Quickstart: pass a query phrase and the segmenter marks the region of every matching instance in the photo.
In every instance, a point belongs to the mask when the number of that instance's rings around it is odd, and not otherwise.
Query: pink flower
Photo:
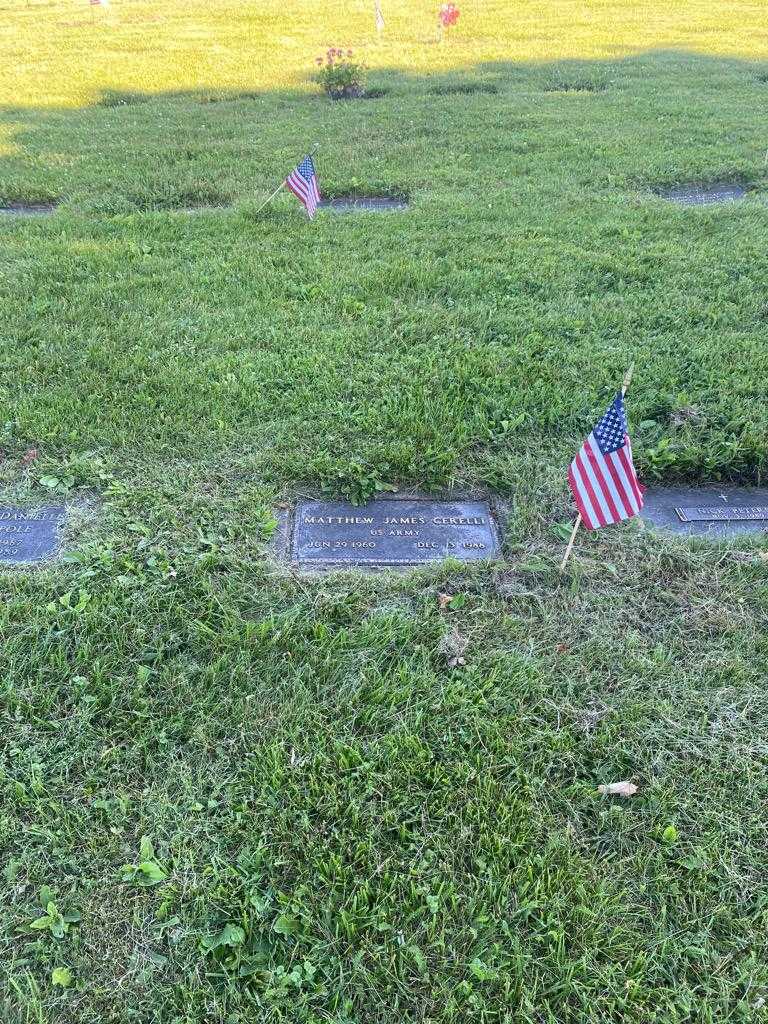
[[[452,3],[442,4],[439,10],[439,20],[445,28],[454,25],[459,15],[459,9]]]

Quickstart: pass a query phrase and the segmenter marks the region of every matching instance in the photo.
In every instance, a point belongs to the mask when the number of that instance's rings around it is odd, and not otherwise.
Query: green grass
[[[768,465],[765,109],[768,48],[760,3],[464,3],[457,30],[438,46],[434,3],[391,0],[377,40],[370,4],[115,2],[110,9],[7,2],[0,34],[0,201],[60,202],[52,217],[0,219],[0,502],[71,503],[67,559],[45,569],[0,574],[0,971],[2,1024],[288,1024],[738,1022],[765,1020],[768,995],[766,615],[765,540],[685,544],[630,525],[579,539],[569,575],[556,571],[572,516],[563,469],[630,362],[636,362],[630,407],[637,462],[645,480],[763,479]],[[276,509],[303,493],[365,493],[378,481],[438,494],[454,489],[497,492],[510,507],[504,565],[434,567],[405,575],[294,577],[270,557]],[[409,211],[378,216],[320,214],[310,225],[287,193],[256,218],[255,211],[300,154],[317,140],[320,184],[328,196],[372,192],[409,197]],[[343,42],[367,60],[375,101],[332,104],[310,82],[315,54]],[[682,209],[653,194],[664,184],[732,179],[750,186],[747,199],[721,207]],[[596,786],[630,777],[640,792],[625,803],[599,797]],[[72,972],[67,989],[51,980],[60,967]],[[458,597],[441,611],[438,592]]]

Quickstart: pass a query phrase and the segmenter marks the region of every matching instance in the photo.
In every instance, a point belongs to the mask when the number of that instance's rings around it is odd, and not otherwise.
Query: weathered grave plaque
[[[650,523],[682,534],[723,537],[750,532],[768,532],[768,489],[736,488],[724,486],[720,488],[666,488],[650,489],[645,495],[645,506],[641,514],[643,518]]]
[[[57,204],[54,202],[34,202],[12,201],[4,204],[0,204],[0,214],[11,216],[39,216],[51,214],[55,211]]]
[[[382,196],[376,197],[372,196],[362,197],[345,197],[323,200],[319,203],[321,209],[328,209],[338,212],[348,212],[363,211],[374,212],[401,211],[408,208],[408,203],[403,199]]]
[[[62,505],[40,508],[34,510],[0,506],[0,564],[23,564],[43,561],[55,554],[59,546],[58,531],[65,518],[66,510]]]
[[[663,198],[686,205],[705,205],[732,202],[745,197],[746,191],[744,187],[736,183],[720,182],[708,186],[694,185],[680,185],[661,190],[660,194]]]
[[[746,507],[737,507],[727,506],[721,507],[712,506],[708,507],[677,507],[675,510],[681,522],[687,523],[694,522],[732,522],[755,521],[768,521],[768,506]]]
[[[348,503],[313,500],[300,503],[296,509],[292,535],[292,560],[303,566],[333,567],[356,566],[374,567],[419,565],[451,557],[461,561],[470,561],[497,558],[500,553],[499,534],[488,503],[480,501],[434,501],[410,498],[378,500],[359,507]]]

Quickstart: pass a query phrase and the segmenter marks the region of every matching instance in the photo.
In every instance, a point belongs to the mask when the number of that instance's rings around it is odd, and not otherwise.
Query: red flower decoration
[[[439,20],[444,28],[452,27],[456,22],[460,13],[458,8],[452,3],[442,4],[439,11]]]

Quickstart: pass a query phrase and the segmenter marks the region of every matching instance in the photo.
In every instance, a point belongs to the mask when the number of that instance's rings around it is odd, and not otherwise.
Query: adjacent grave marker
[[[494,518],[487,501],[436,501],[412,498],[379,499],[363,506],[317,500],[301,502],[296,509],[291,540],[291,560],[304,567],[398,566],[419,565],[451,557],[461,561],[492,559],[500,556],[500,539]]]
[[[726,485],[721,488],[668,488],[650,489],[646,494],[642,517],[650,523],[680,534],[709,536],[719,538],[751,532],[768,532],[768,489],[734,488]]]
[[[0,506],[0,565],[7,564],[11,565],[41,562],[52,556],[57,552],[59,545],[58,531],[65,518],[66,510],[64,506],[54,506],[30,510],[4,506]]]
[[[328,209],[338,212],[348,212],[363,211],[374,212],[400,211],[408,209],[408,202],[404,199],[385,196],[362,196],[358,197],[352,196],[322,200],[318,206],[322,209]]]
[[[768,521],[768,506],[748,507],[741,508],[737,507],[726,506],[724,507],[703,507],[685,508],[677,507],[675,510],[681,522],[687,523],[694,522],[730,522],[753,521]]]
[[[742,198],[747,194],[744,187],[736,183],[721,182],[706,186],[691,184],[685,184],[659,190],[659,194],[663,198],[686,205],[705,205],[732,202]]]
[[[0,214],[8,216],[41,216],[54,213],[58,204],[55,202],[37,202],[11,201],[4,204],[0,204]]]

